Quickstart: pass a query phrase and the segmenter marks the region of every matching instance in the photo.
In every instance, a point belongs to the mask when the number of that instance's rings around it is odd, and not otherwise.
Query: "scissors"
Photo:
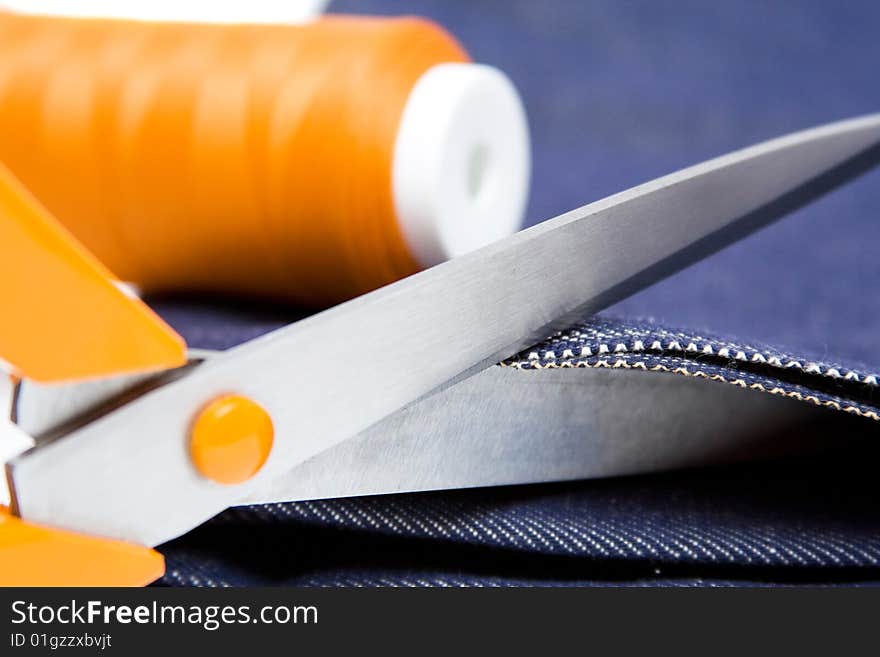
[[[162,575],[163,559],[153,547],[188,531],[232,505],[559,479],[587,472],[560,449],[512,467],[502,445],[494,445],[476,460],[445,437],[445,392],[482,381],[470,394],[487,394],[497,385],[492,366],[540,339],[667,276],[822,195],[880,162],[880,113],[791,134],[713,159],[573,210],[490,245],[324,311],[222,353],[187,352],[183,341],[138,299],[119,288],[108,271],[67,234],[9,174],[0,177],[0,306],[5,310],[0,336],[0,354],[13,374],[6,393],[10,414],[2,438],[11,505],[0,514],[0,584],[142,585]],[[457,418],[469,442],[479,443],[489,417]]]

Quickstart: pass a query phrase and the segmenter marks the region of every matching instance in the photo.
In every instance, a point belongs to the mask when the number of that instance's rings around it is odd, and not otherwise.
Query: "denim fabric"
[[[230,585],[265,584],[373,586],[674,585],[705,586],[864,582],[880,577],[880,514],[872,469],[880,450],[877,440],[877,375],[835,363],[808,361],[764,345],[607,318],[586,319],[503,363],[526,371],[546,367],[605,367],[656,370],[660,386],[664,375],[703,376],[709,385],[731,384],[790,397],[866,418],[860,424],[828,425],[849,432],[828,441],[831,454],[694,472],[561,484],[260,505],[229,510],[190,534],[161,548],[169,563],[163,585]],[[154,303],[196,345],[216,348],[285,323],[288,318],[252,308],[240,313],[229,308],[162,299]]]
[[[874,173],[641,293],[504,363],[514,367],[612,367],[657,370],[658,385],[673,375],[698,376],[803,400],[864,417],[864,422],[827,428],[829,444],[847,444],[831,454],[709,470],[562,484],[301,503],[234,509],[162,548],[169,566],[163,584],[456,585],[719,585],[878,582],[880,492],[876,490],[877,434],[880,304],[880,221],[880,174]],[[460,38],[477,60],[504,68],[524,95],[534,144],[534,177],[528,215],[529,224],[652,178],[757,141],[837,119],[879,110],[880,3],[804,1],[794,3],[613,0],[488,3],[445,0],[336,0],[330,10],[360,13],[421,14],[437,19]],[[189,300],[157,300],[155,306],[196,347],[225,348],[298,318],[295,310]]]
[[[880,447],[867,435],[862,443],[845,450],[783,461],[681,473],[557,484],[266,505],[232,509],[182,538],[162,547],[169,569],[162,583],[176,585],[300,584],[305,585],[581,585],[605,583],[629,584],[804,583],[862,582],[880,579],[880,514],[873,471]]]

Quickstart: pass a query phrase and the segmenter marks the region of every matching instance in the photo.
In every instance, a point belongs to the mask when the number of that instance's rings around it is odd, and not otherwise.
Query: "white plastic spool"
[[[502,72],[492,67],[478,64],[449,63],[433,66],[417,81],[405,106],[395,145],[392,176],[393,194],[397,216],[404,237],[412,253],[422,266],[427,267],[468,252],[514,233],[521,227],[528,194],[531,165],[529,136],[524,106],[514,86]]]
[[[299,23],[311,20],[322,12],[330,0],[98,0],[0,0],[0,9],[36,15],[164,21],[223,23]]]

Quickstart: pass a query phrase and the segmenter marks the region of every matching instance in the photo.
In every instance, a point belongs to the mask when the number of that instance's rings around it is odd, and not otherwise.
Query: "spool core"
[[[421,266],[428,267],[478,248],[516,232],[521,226],[527,198],[530,170],[529,136],[524,108],[516,89],[503,73],[490,66],[467,63],[444,63],[432,67],[417,80],[405,106],[396,140],[392,168],[393,198],[400,228],[411,252]]]

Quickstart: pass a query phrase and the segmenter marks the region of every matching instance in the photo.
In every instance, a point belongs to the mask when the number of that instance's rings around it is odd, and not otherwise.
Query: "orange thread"
[[[0,20],[0,158],[114,274],[149,291],[189,290],[258,294],[315,306],[338,302],[418,271],[398,227],[391,190],[391,167],[395,137],[407,96],[420,76],[435,63],[467,61],[467,55],[451,36],[429,21],[411,18],[330,17],[299,26],[193,25],[1,15]]]

